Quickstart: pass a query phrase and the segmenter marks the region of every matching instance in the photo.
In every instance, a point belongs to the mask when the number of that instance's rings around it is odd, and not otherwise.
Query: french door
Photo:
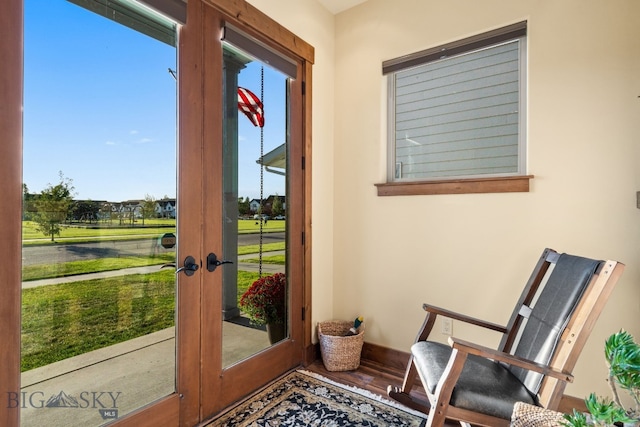
[[[203,359],[214,361],[203,370],[202,390],[203,414],[216,412],[303,361],[302,309],[304,234],[302,209],[304,193],[302,174],[302,126],[303,122],[302,95],[303,68],[301,62],[274,49],[250,34],[242,25],[209,6],[204,5],[204,28],[213,27],[213,35],[222,33],[222,37],[204,37],[204,93],[218,93],[222,87],[222,109],[210,104],[204,106],[204,140],[222,138],[221,145],[205,143],[205,155],[211,164],[213,182],[223,193],[205,208],[206,217],[219,217],[223,221],[204,234],[204,244],[219,248],[225,259],[232,256],[235,263],[224,267],[224,272],[205,280],[205,294],[217,310],[204,310],[203,335],[208,343],[202,349]],[[265,330],[252,328],[243,312],[250,312],[247,306],[236,305],[240,277],[253,270],[251,282],[259,276],[276,277],[283,274],[286,282],[282,293],[274,296],[277,308],[274,323],[265,327],[274,329],[283,328],[282,335],[269,339]],[[239,234],[248,221],[249,227],[258,227],[259,243],[257,272],[238,259],[234,251]],[[257,206],[255,211],[249,206],[249,219],[237,219],[239,195]],[[278,240],[281,234],[284,245],[275,251],[264,250]],[[253,188],[254,197],[239,193]],[[251,344],[255,346],[238,353],[237,349]],[[266,263],[267,259],[276,257],[276,264]],[[221,119],[222,127],[213,125]],[[211,321],[207,319],[207,312],[212,315]],[[255,292],[270,291],[263,288]]]
[[[203,2],[200,9],[190,8],[181,42],[181,89],[188,92],[181,100],[191,99],[201,93],[202,106],[181,104],[182,130],[181,139],[201,139],[202,150],[195,150],[192,162],[202,164],[203,219],[200,223],[203,265],[207,256],[228,262],[210,271],[203,267],[201,284],[200,387],[200,418],[212,415],[302,362],[305,356],[304,307],[306,241],[305,216],[305,150],[303,97],[304,62],[293,54],[271,44],[267,38],[233,17],[222,7]],[[257,318],[250,319],[250,311],[239,298],[257,277],[283,274],[286,278],[284,293],[278,297],[283,309],[276,320],[285,328],[282,336],[270,341],[266,329],[272,325],[255,325]],[[252,267],[237,255],[247,228],[254,229],[258,250]],[[275,264],[266,263],[269,257],[276,259]]]
[[[6,237],[0,248],[3,295],[0,310],[4,323],[0,337],[9,344],[0,350],[0,379],[6,404],[0,405],[1,425],[169,425],[195,426],[290,369],[313,357],[310,325],[310,80],[313,49],[246,3],[228,0],[179,2],[150,0],[144,2],[172,16],[169,20],[133,0],[69,0],[85,9],[112,19],[123,14],[132,29],[153,27],[151,35],[177,47],[177,61],[165,76],[175,88],[177,139],[159,149],[136,152],[140,145],[172,138],[166,131],[156,136],[137,135],[140,129],[131,128],[129,145],[119,159],[109,160],[106,153],[51,144],[42,149],[52,162],[64,148],[63,158],[103,179],[89,185],[66,170],[53,185],[33,192],[22,186],[33,165],[27,160],[39,135],[30,127],[31,111],[25,113],[24,147],[22,143],[22,93],[8,89],[40,83],[20,67],[23,42],[28,59],[29,37],[19,25],[26,0],[9,0],[0,6],[0,55],[15,59],[0,79],[2,110],[0,134],[4,141],[0,161],[5,201],[22,198],[24,210],[13,202],[0,227]],[[241,301],[244,293],[259,279],[283,278],[284,287],[274,302],[279,308],[271,324]],[[74,197],[74,188],[91,193],[119,174],[131,177],[125,184],[111,184],[118,192],[141,191],[139,198],[121,197],[117,200]],[[142,173],[143,165],[117,170],[127,156],[157,162],[157,178]],[[98,254],[100,270],[116,269],[115,278],[106,278],[83,262],[82,254]],[[43,240],[37,233],[49,233],[53,242],[41,252],[25,242],[24,231],[33,230],[32,241]],[[42,279],[41,263],[59,276],[71,275],[66,284]],[[148,265],[144,271],[123,267],[131,258]],[[80,351],[50,350],[67,339]],[[124,141],[104,138],[106,149],[118,149]],[[128,227],[140,234],[120,241],[122,230]],[[117,126],[110,116],[100,123],[108,132]],[[159,127],[160,116],[149,118],[147,132]],[[61,272],[73,265],[88,276]],[[73,240],[72,228],[90,236]],[[144,110],[152,107],[125,105],[117,108]],[[136,62],[155,48],[142,48]],[[27,108],[40,105],[24,95]],[[282,333],[274,339],[268,332],[281,327]],[[155,92],[140,95],[153,104]],[[85,32],[99,31],[97,20]],[[55,258],[60,251],[77,258]],[[31,274],[40,279],[29,284],[25,278]],[[127,74],[116,84],[127,86]],[[172,158],[176,168],[162,166]],[[24,173],[15,163],[24,161]],[[104,267],[117,258],[116,267]],[[36,129],[46,136],[46,128]]]

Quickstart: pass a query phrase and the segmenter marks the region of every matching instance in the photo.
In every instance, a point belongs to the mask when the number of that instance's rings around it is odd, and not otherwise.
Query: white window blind
[[[390,181],[408,181],[486,176],[505,176],[522,174],[524,167],[523,96],[523,38],[519,37],[467,52],[391,72],[389,78],[390,86],[389,113],[390,135]]]

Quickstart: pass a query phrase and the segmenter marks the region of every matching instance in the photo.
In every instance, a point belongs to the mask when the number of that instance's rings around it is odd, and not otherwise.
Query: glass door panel
[[[23,255],[21,377],[21,426],[93,426],[110,422],[175,391],[176,222],[176,80],[171,71],[176,69],[175,35],[175,25],[130,1],[109,2],[73,0],[93,11],[62,0],[25,0],[24,152]],[[151,21],[168,37],[139,32]],[[129,28],[103,17],[119,17]]]
[[[223,247],[225,258],[234,261],[223,268],[223,345],[222,368],[230,366],[266,349],[289,336],[288,288],[286,270],[287,193],[288,103],[289,76],[267,65],[233,44],[225,43],[223,53],[224,66],[223,77],[225,115],[223,137]]]

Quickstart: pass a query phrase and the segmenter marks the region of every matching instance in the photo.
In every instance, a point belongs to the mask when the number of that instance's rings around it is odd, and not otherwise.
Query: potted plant
[[[612,400],[604,398],[599,398],[592,392],[589,397],[584,400],[589,413],[589,419],[585,413],[578,412],[574,409],[573,414],[563,416],[565,419],[564,425],[570,427],[587,427],[591,426],[598,427],[607,427],[619,425],[633,420],[627,416],[626,411]]]
[[[599,399],[593,392],[585,401],[591,420],[587,420],[585,415],[574,410],[573,414],[565,416],[565,425],[572,427],[625,425],[623,426],[638,426],[640,422],[640,347],[628,332],[622,330],[611,335],[605,342],[605,358],[608,368],[608,383],[612,392],[613,399]],[[624,409],[617,387],[628,392],[634,403],[634,408]]]
[[[269,336],[270,342],[273,343],[280,341],[286,337],[286,306],[285,302],[286,294],[286,276],[282,273],[277,273],[272,275],[262,277],[255,281],[244,293],[241,297],[239,305],[242,310],[250,319],[252,323],[259,325],[266,325]]]

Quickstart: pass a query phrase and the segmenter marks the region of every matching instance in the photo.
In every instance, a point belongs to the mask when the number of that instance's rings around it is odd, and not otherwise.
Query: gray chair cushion
[[[507,368],[493,361],[473,355],[469,355],[459,379],[453,391],[450,403],[453,406],[510,420],[515,402],[519,401],[537,405],[537,401],[529,392],[519,379],[514,376]],[[451,348],[447,345],[435,342],[423,341],[414,344],[411,349],[414,358],[414,362],[430,393],[434,393],[451,354]]]
[[[543,364],[548,364],[571,315],[601,261],[599,261],[565,254],[561,254],[539,296],[523,329],[521,337],[514,352],[515,355]],[[511,372],[519,378],[529,389],[532,393],[537,394],[542,378],[541,374],[516,367],[510,367]]]

